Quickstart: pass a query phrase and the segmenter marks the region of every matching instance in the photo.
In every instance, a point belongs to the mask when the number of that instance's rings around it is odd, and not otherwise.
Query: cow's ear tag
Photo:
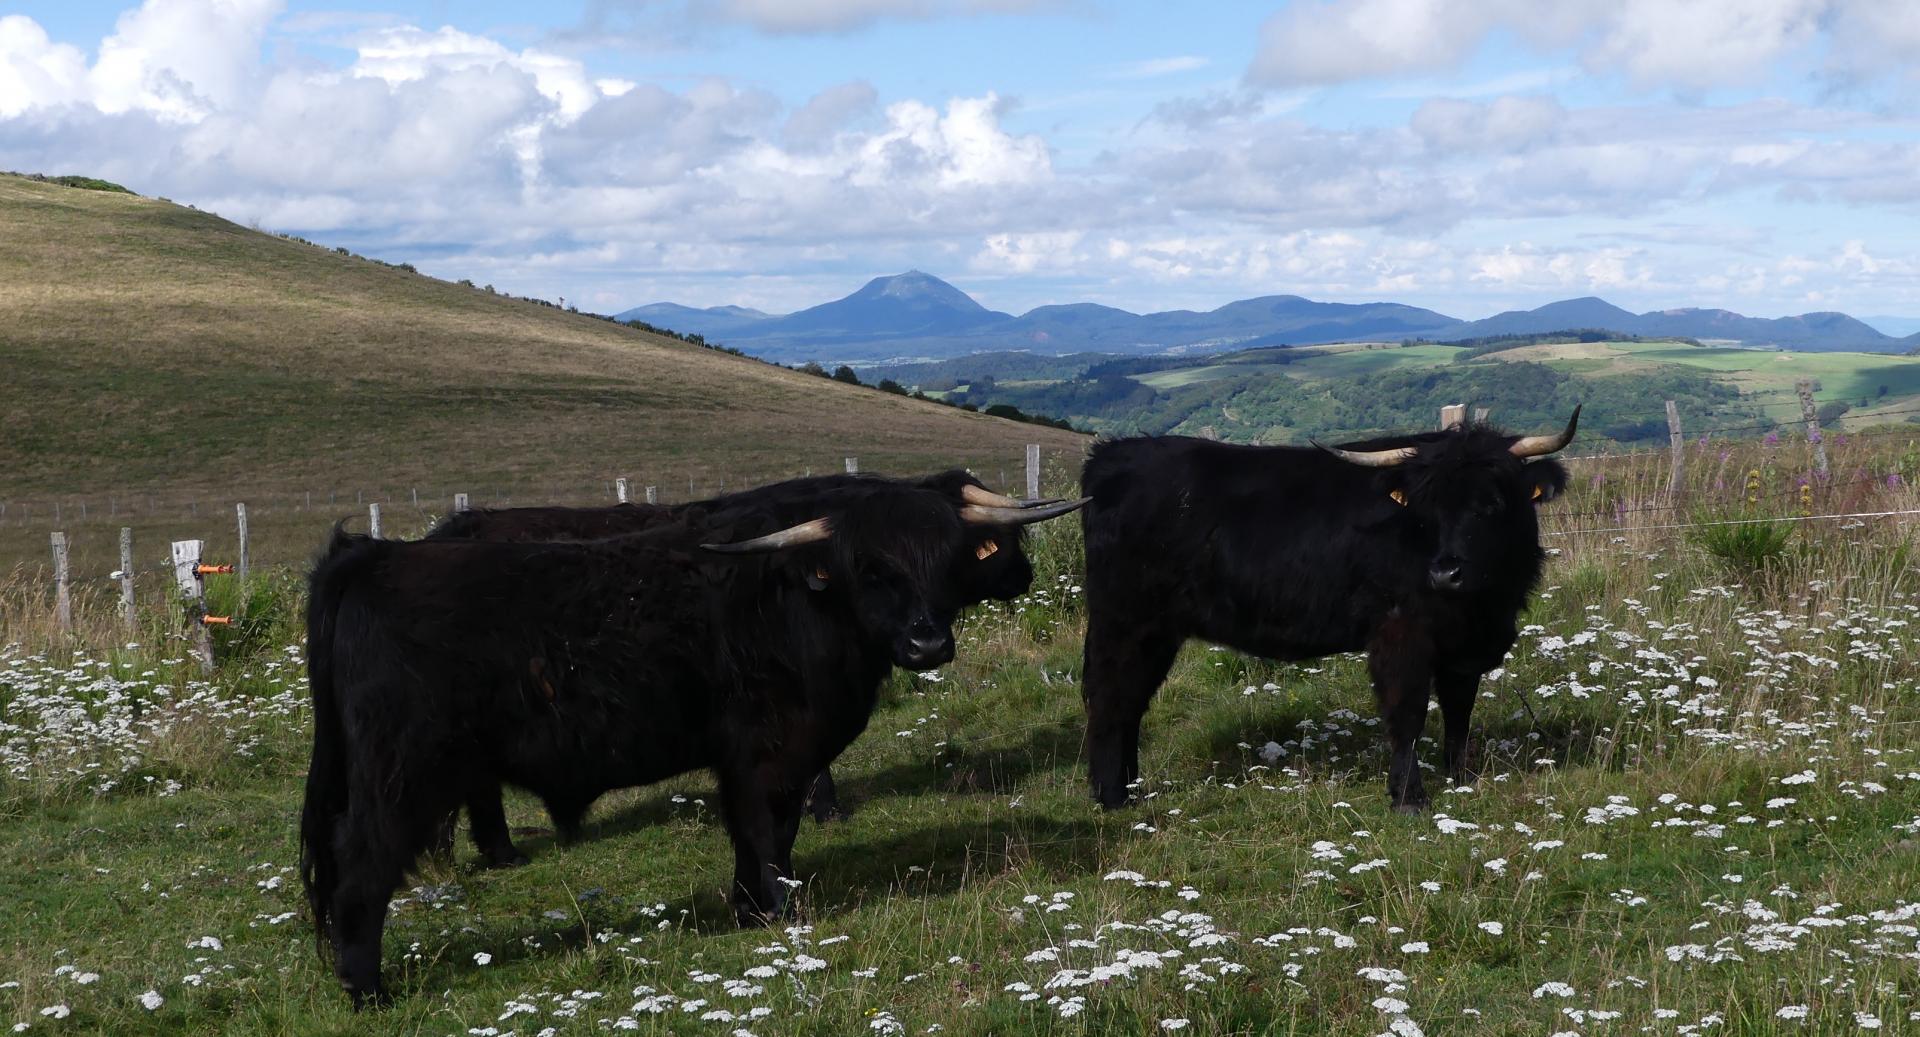
[[[825,589],[829,580],[829,574],[824,566],[816,566],[815,570],[807,576],[807,583],[810,589],[817,591]]]
[[[1545,496],[1545,491],[1543,487],[1539,485],[1535,485],[1533,489],[1531,499],[1536,502],[1542,500]]]
[[[1404,508],[1407,504],[1407,499],[1405,493],[1399,489],[1393,489],[1389,494],[1391,499]]]
[[[976,558],[983,561],[987,558],[996,553],[999,549],[996,541],[990,538],[980,543],[976,549]]]

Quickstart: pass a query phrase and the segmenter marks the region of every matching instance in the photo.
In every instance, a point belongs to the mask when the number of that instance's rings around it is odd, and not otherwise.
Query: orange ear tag
[[[818,566],[814,575],[815,579],[823,584],[828,581],[829,575],[824,566]]]
[[[1407,506],[1407,501],[1405,493],[1398,489],[1394,489],[1389,494],[1390,498],[1403,507]]]
[[[984,560],[997,552],[999,549],[996,541],[992,539],[986,539],[976,549],[976,556],[977,560]]]
[[[1544,490],[1542,486],[1537,485],[1533,488],[1532,497],[1532,501],[1538,501],[1544,498]]]

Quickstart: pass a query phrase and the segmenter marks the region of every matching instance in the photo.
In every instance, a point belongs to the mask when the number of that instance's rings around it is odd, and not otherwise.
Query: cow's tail
[[[332,901],[339,877],[335,828],[348,806],[348,767],[346,738],[335,687],[335,640],[337,615],[342,595],[373,558],[372,541],[367,537],[348,534],[338,525],[310,575],[307,617],[309,682],[313,715],[314,739],[300,826],[300,872],[322,956],[331,954]]]

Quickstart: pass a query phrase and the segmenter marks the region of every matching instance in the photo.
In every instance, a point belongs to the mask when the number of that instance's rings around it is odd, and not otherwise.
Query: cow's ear
[[[1380,472],[1373,483],[1373,491],[1382,503],[1401,508],[1407,507],[1408,497],[1404,476],[1396,469],[1385,469]]]
[[[1523,471],[1534,504],[1550,501],[1564,492],[1568,477],[1565,468],[1556,461],[1540,460],[1526,464]]]

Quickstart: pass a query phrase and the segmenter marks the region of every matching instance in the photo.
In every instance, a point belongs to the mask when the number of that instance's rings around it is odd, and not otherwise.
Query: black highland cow
[[[1026,510],[961,505],[929,491],[886,484],[841,489],[819,500],[811,520],[762,536],[740,540],[738,527],[682,525],[584,543],[394,542],[336,533],[311,576],[308,629],[315,737],[301,821],[301,875],[322,948],[357,1007],[385,1000],[379,953],[389,898],[449,813],[482,788],[510,782],[549,799],[588,801],[602,789],[649,783],[705,767],[718,778],[720,811],[736,853],[731,898],[741,924],[761,924],[783,910],[806,786],[866,725],[889,667],[928,668],[952,658],[951,620],[958,607],[957,575],[976,557],[969,527],[1023,525],[1073,510],[1080,502]]]
[[[535,507],[469,510],[447,517],[426,535],[428,539],[466,539],[503,542],[582,541],[634,533],[682,522],[698,525],[747,523],[742,532],[753,536],[805,520],[822,497],[841,489],[892,482],[944,493],[958,505],[1016,508],[1042,507],[1057,500],[1020,501],[992,492],[967,471],[956,469],[910,480],[887,480],[875,475],[830,475],[796,479],[696,502],[671,505],[625,503],[602,507]],[[959,574],[961,608],[989,599],[1010,601],[1028,591],[1033,571],[1022,546],[1023,531],[1017,526],[972,526],[968,531],[974,542],[975,560]],[[527,863],[527,856],[512,842],[498,785],[475,790],[468,803],[471,839],[490,867],[511,867]],[[807,809],[821,824],[843,814],[830,768],[822,770],[808,792]],[[549,801],[545,804],[563,842],[575,839],[590,802]],[[442,828],[433,851],[443,856],[452,855],[457,811]]]
[[[1297,660],[1365,649],[1390,744],[1389,795],[1396,808],[1417,811],[1428,802],[1414,754],[1431,696],[1438,696],[1445,722],[1444,761],[1454,776],[1464,773],[1469,718],[1482,674],[1500,665],[1516,636],[1516,620],[1538,580],[1543,560],[1533,506],[1562,492],[1567,476],[1559,462],[1543,459],[1572,441],[1579,409],[1559,435],[1518,437],[1481,424],[1326,448],[1253,447],[1179,437],[1125,439],[1098,444],[1082,473],[1088,618],[1083,679],[1092,792],[1105,807],[1121,805],[1137,779],[1141,719],[1184,641],[1195,637],[1272,659]]]

